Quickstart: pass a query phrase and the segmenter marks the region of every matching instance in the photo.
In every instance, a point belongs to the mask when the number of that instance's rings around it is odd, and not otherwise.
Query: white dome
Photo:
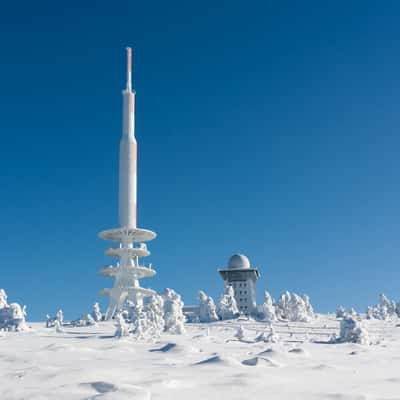
[[[230,258],[228,262],[228,269],[250,269],[250,262],[248,258],[244,255],[240,254],[235,254],[230,257]]]

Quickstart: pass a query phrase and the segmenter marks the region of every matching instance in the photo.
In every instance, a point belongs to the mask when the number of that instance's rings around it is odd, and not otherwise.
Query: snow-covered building
[[[227,267],[217,270],[224,281],[225,287],[232,286],[239,311],[245,314],[250,314],[257,311],[256,296],[256,282],[260,276],[258,269],[251,267],[249,259],[244,254],[234,254],[229,259]]]

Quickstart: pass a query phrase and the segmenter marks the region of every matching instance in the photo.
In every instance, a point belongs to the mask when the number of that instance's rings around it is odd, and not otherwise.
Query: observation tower
[[[156,271],[139,263],[139,259],[150,255],[145,243],[155,238],[156,234],[149,230],[137,228],[137,145],[134,132],[135,124],[134,118],[135,114],[135,93],[132,89],[132,49],[127,47],[127,78],[126,87],[123,91],[123,122],[122,137],[120,143],[119,166],[119,227],[99,232],[99,238],[119,243],[119,247],[110,247],[105,254],[119,260],[116,264],[104,267],[98,272],[102,275],[114,278],[114,284],[113,288],[101,290],[100,295],[109,296],[109,305],[106,312],[106,320],[111,319],[117,311],[121,310],[124,304],[128,300],[136,304],[142,302],[143,297],[155,294],[153,290],[140,287],[139,279],[155,276]]]

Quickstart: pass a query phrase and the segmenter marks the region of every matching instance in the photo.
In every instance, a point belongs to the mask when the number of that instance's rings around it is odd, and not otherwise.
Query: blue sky
[[[139,225],[157,232],[159,237],[149,244],[157,277],[142,283],[158,290],[171,286],[181,293],[186,303],[194,303],[199,288],[218,298],[224,285],[216,270],[224,265],[233,252],[247,253],[253,265],[260,267],[259,295],[265,287],[275,296],[287,289],[309,294],[318,311],[331,311],[341,304],[362,310],[382,292],[399,300],[399,217],[400,37],[400,3],[391,0],[383,4],[371,1],[323,2],[264,1],[244,2],[152,2],[134,1],[62,3],[42,1],[3,5],[0,15],[0,124],[1,244],[2,254],[0,286],[7,290],[10,300],[27,304],[30,320],[38,320],[62,307],[69,319],[89,310],[93,302],[101,299],[96,292],[113,282],[96,274],[98,269],[109,262],[104,252],[108,244],[97,238],[98,231],[117,225],[118,144],[121,132],[121,96],[125,75],[125,46],[134,47],[134,86],[137,92],[136,130],[139,147]]]

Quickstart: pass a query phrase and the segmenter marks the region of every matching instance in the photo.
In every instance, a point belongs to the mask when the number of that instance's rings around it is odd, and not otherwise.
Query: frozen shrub
[[[338,341],[343,342],[348,342],[362,344],[369,344],[369,340],[368,333],[366,329],[362,324],[362,323],[351,316],[345,316],[341,322],[340,327],[340,336]]]
[[[218,317],[216,311],[216,307],[213,299],[204,292],[203,291],[199,291],[198,296],[200,302],[199,309],[199,321],[202,322],[210,322],[217,321]]]
[[[245,339],[244,338],[245,334],[244,335],[244,330],[242,326],[243,325],[240,325],[234,335],[234,337],[238,339],[239,340]]]

